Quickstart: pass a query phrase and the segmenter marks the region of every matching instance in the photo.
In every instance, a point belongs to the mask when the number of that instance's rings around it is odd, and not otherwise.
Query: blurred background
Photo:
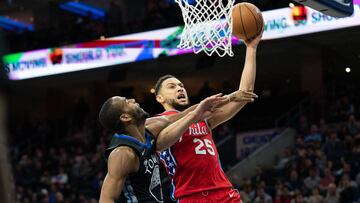
[[[174,49],[178,40],[177,28],[183,24],[180,8],[171,0],[87,0],[74,2],[58,0],[2,0],[0,4],[0,51],[4,64],[1,69],[0,88],[1,92],[0,125],[5,127],[1,130],[0,155],[2,173],[0,180],[5,185],[4,190],[11,191],[2,202],[47,203],[84,203],[97,202],[102,181],[107,172],[103,154],[111,136],[99,124],[97,115],[102,104],[109,97],[119,95],[134,98],[152,115],[162,112],[161,106],[155,102],[152,88],[158,78],[165,74],[172,74],[180,78],[186,87],[192,103],[196,103],[207,96],[218,92],[229,93],[237,89],[244,61],[245,46],[237,41],[233,48],[235,56],[222,58],[200,54],[184,53]],[[251,2],[264,11],[265,27],[264,39],[258,47],[257,70],[255,91],[260,97],[253,103],[248,105],[234,118],[216,129],[214,133],[223,168],[240,193],[244,203],[251,202],[360,202],[360,79],[360,8],[356,3],[354,15],[345,21],[320,14],[288,0],[252,0]],[[103,57],[108,51],[116,51],[111,56],[115,63],[97,65],[94,61]],[[162,39],[151,35],[151,31],[164,28],[175,29]],[[131,33],[143,33],[140,39]],[[85,49],[88,55],[76,52]]]

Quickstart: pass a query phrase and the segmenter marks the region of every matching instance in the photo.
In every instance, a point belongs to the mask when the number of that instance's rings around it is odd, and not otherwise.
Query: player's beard
[[[167,103],[175,109],[179,111],[183,111],[184,110],[190,106],[190,102],[188,100],[186,104],[182,104],[178,102],[174,99],[169,99]]]

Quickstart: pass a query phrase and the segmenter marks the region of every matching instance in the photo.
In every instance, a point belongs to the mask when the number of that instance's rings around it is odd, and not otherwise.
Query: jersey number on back
[[[206,139],[203,140],[196,138],[192,141],[195,143],[197,143],[197,146],[195,148],[195,152],[196,154],[205,155],[208,153],[211,155],[215,156],[215,152],[213,147],[212,146],[212,142],[210,140]],[[204,150],[204,145],[206,146]]]

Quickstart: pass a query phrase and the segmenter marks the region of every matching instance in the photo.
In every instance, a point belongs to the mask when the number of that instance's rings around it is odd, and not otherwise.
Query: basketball
[[[263,17],[262,16],[261,12],[255,5],[248,3],[239,3],[234,6],[232,11],[233,23],[233,30],[232,34],[238,38],[244,40],[244,41],[251,40],[258,36],[262,30],[264,25]]]

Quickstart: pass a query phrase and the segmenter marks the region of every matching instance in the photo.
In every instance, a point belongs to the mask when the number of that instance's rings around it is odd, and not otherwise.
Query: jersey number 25
[[[212,142],[210,140],[206,139],[203,140],[196,138],[192,141],[198,145],[195,148],[195,153],[198,154],[202,155],[206,155],[207,153],[213,156],[215,156],[215,152],[213,147],[212,146]],[[204,147],[205,144],[205,149]]]

